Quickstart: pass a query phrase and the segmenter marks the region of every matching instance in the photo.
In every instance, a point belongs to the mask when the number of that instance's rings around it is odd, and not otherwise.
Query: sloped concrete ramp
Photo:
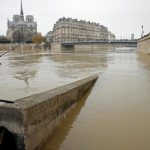
[[[11,150],[39,150],[46,142],[48,138],[59,124],[67,112],[76,102],[80,100],[83,95],[93,86],[98,77],[99,76],[95,75],[89,77],[67,85],[51,90],[50,90],[37,94],[17,100],[13,103],[4,102],[4,104],[0,106],[0,150],[11,148]]]

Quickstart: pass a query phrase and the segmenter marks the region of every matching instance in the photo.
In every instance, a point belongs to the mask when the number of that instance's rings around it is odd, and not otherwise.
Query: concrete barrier
[[[34,95],[24,98],[18,100],[13,103],[6,103],[0,106],[0,149],[6,148],[7,146],[11,147],[11,150],[15,149],[20,150],[39,150],[46,142],[48,138],[59,124],[70,108],[92,87],[96,80],[99,77],[95,75],[78,81],[61,87]]]
[[[146,35],[138,40],[137,49],[139,52],[145,53],[150,55],[150,33]]]

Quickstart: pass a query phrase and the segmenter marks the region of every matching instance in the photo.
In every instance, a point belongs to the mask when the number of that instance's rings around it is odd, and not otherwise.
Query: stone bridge
[[[117,40],[113,41],[84,41],[70,42],[72,41],[68,42],[54,43],[52,43],[51,47],[53,52],[63,51],[67,50],[68,51],[79,51],[98,50],[102,48],[115,47],[137,47],[137,40]]]

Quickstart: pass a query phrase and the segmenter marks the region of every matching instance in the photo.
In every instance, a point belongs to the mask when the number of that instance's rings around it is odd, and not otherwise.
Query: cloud
[[[139,37],[141,33],[141,25],[144,25],[145,34],[149,32],[150,23],[148,19],[150,12],[150,0],[87,0],[45,0],[41,1],[33,0],[23,0],[23,7],[25,15],[29,14],[33,14],[38,24],[38,31],[46,34],[50,30],[52,30],[54,24],[59,18],[64,16],[97,22],[104,25],[108,27],[110,31],[114,32],[118,37],[129,38],[131,33],[135,33],[135,37]],[[0,34],[6,34],[7,26],[7,17],[11,20],[14,14],[20,14],[20,0],[12,0],[14,1],[6,0],[0,0]]]

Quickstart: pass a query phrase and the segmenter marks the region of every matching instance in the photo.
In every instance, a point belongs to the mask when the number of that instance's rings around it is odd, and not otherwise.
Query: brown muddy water
[[[99,71],[97,69],[99,66],[99,70],[103,70],[103,68],[106,68],[106,56],[100,57],[95,55],[95,57],[91,54],[51,54],[50,51],[23,51],[16,50],[16,51],[10,53],[2,57],[0,60],[1,65],[0,66],[0,99],[13,100],[27,96],[44,91],[50,89],[75,81],[93,74]],[[0,53],[4,53],[1,50]]]
[[[136,49],[126,48],[122,48],[118,49],[113,49],[103,50],[86,54],[80,53],[52,54],[48,51],[31,52],[25,51],[26,52],[15,51],[0,59],[1,64],[0,69],[0,99],[5,99],[14,100],[29,95],[47,90],[79,79],[97,73],[99,74],[99,78],[96,83],[91,92],[82,99],[71,111],[56,130],[42,150],[150,150],[150,57],[136,52]]]

